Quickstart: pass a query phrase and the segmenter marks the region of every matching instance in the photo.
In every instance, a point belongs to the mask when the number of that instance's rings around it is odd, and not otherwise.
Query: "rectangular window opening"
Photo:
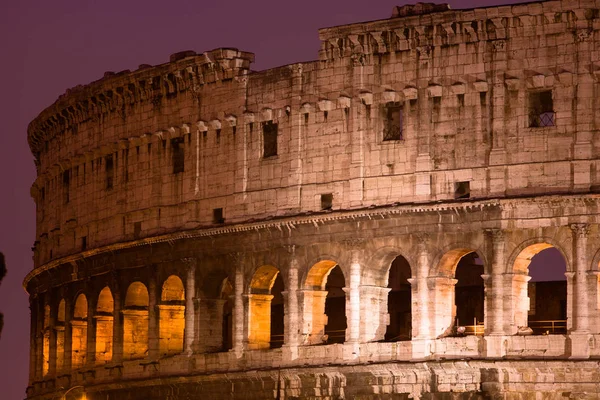
[[[134,225],[134,239],[139,239],[141,235],[142,226],[142,222],[135,222]]]
[[[178,137],[180,138],[175,138],[171,139],[172,162],[173,166],[173,174],[184,172],[184,165],[185,161],[184,156],[184,147],[183,149],[184,142],[184,138]]]
[[[113,157],[114,156],[110,155],[105,157],[105,161],[106,183],[106,189],[112,189],[114,184],[114,170]]]
[[[83,236],[82,238],[81,236],[81,249],[82,251],[87,249],[87,236]]]
[[[263,157],[266,158],[278,155],[277,154],[277,145],[278,125],[277,123],[273,123],[273,121],[268,121],[263,123]]]
[[[70,170],[67,170],[63,172],[63,182],[64,203],[69,203],[70,199]]]
[[[403,140],[403,109],[402,104],[398,103],[387,103],[384,108],[385,116],[385,122],[383,136],[383,141],[399,140]]]
[[[321,194],[321,209],[324,210],[330,210],[332,209],[333,195],[334,194],[328,193],[326,194]]]
[[[550,127],[555,126],[555,113],[553,109],[553,105],[552,90],[547,91],[533,92],[529,93],[529,127]]]
[[[455,185],[454,198],[457,199],[465,199],[470,198],[470,182],[468,181],[462,181],[460,182],[456,182]]]
[[[213,223],[216,224],[223,224],[225,220],[224,221],[223,213],[223,209],[221,208],[217,208],[213,209]]]

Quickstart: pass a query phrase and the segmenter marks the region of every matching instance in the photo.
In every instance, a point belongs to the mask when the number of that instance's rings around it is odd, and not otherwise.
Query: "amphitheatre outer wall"
[[[426,6],[397,8],[392,19],[321,29],[319,60],[255,72],[250,70],[253,54],[233,49],[177,53],[165,64],[105,75],[101,80],[69,90],[29,124],[28,137],[39,175],[30,190],[38,208],[34,268],[23,282],[32,303],[29,399],[50,399],[80,387],[89,399],[239,398],[276,399],[521,397],[539,393],[545,398],[597,398],[600,391],[599,191],[598,92],[600,88],[600,1],[553,1],[458,11]],[[528,265],[534,255],[550,246],[560,250],[566,265],[566,326],[561,334],[519,336],[529,322]],[[482,263],[483,331],[476,335],[457,335],[456,268],[470,254]],[[390,325],[390,269],[399,258],[408,266],[410,341],[386,340]],[[334,313],[326,310],[329,296],[343,301]]]

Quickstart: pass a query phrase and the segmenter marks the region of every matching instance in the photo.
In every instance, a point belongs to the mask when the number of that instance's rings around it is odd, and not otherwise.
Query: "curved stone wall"
[[[181,391],[217,398],[245,398],[235,383],[251,385],[255,375],[247,372],[267,368],[257,398],[293,398],[317,390],[309,377],[319,376],[327,390],[315,397],[390,394],[390,398],[448,392],[574,391],[594,373],[594,359],[600,357],[599,265],[597,107],[597,2],[576,6],[566,0],[458,11],[399,8],[396,18],[321,30],[320,60],[257,72],[249,71],[254,55],[233,49],[176,53],[167,64],[118,73],[67,92],[30,124],[28,136],[39,174],[31,190],[37,205],[37,237],[34,249],[35,267],[23,284],[32,297],[30,398],[51,398],[80,385],[92,399],[132,396],[123,385],[144,382],[159,399],[178,378]],[[531,257],[552,246],[564,257],[566,282],[552,290],[529,284]],[[551,359],[547,373],[559,376],[577,359],[585,359],[580,375],[532,390],[520,373],[531,359]],[[300,369],[339,364],[337,372]],[[378,380],[381,374],[393,376],[394,385]],[[543,289],[551,291],[556,302],[545,301]],[[224,389],[214,382],[229,382],[234,389]]]

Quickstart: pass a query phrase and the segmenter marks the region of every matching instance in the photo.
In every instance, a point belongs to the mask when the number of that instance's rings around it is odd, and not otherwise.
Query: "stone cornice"
[[[161,243],[166,243],[181,240],[224,235],[234,233],[273,229],[282,230],[292,230],[298,225],[317,225],[335,221],[346,221],[364,218],[372,219],[395,215],[434,212],[473,212],[496,208],[500,210],[509,210],[517,208],[523,201],[544,203],[561,201],[571,203],[581,203],[587,201],[600,201],[600,195],[588,195],[584,197],[580,195],[554,195],[520,198],[514,198],[426,203],[420,204],[416,203],[367,208],[365,209],[298,215],[252,222],[240,222],[229,225],[211,228],[202,228],[177,232],[136,240],[107,245],[57,259],[47,263],[29,272],[24,279],[23,286],[26,291],[29,282],[37,276],[61,265],[75,262],[90,257],[109,252]],[[501,228],[496,221],[490,221],[490,228]]]

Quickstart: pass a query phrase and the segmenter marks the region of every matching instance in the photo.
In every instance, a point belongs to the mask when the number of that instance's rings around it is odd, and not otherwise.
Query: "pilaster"
[[[184,347],[183,352],[188,356],[192,356],[194,341],[196,337],[195,328],[195,309],[194,305],[195,291],[195,276],[197,264],[196,258],[185,258],[181,260],[186,264],[187,271],[185,297],[185,320],[184,343]]]

